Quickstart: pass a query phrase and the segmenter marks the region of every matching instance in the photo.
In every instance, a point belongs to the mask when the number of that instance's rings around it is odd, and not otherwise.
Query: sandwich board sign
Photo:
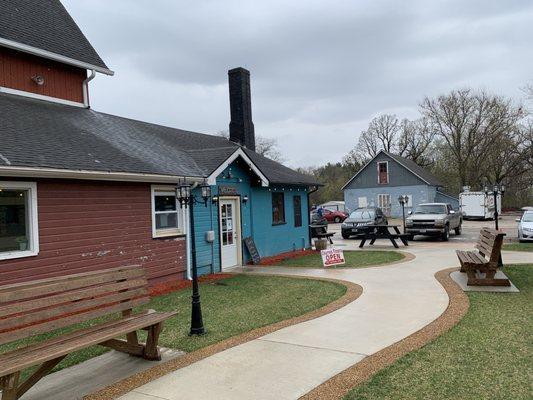
[[[345,264],[345,260],[344,255],[342,250],[332,248],[330,249],[322,250],[321,253],[322,260],[324,268],[325,267],[327,267],[339,265],[343,265]]]

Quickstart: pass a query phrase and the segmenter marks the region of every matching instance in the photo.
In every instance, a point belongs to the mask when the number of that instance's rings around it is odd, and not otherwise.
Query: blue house
[[[421,167],[411,160],[393,154],[382,150],[366,164],[347,182],[343,188],[346,207],[351,210],[361,207],[373,206],[382,208],[385,214],[392,217],[402,217],[402,209],[398,201],[399,195],[407,195],[409,200],[406,206],[406,212],[421,203],[430,202],[442,202],[449,203],[456,209],[459,205],[458,199],[443,192],[443,185],[432,173]]]

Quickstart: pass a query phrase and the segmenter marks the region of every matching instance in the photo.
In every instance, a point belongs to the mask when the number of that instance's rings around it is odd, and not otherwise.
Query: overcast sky
[[[95,110],[208,134],[228,129],[229,113],[227,70],[241,65],[251,71],[253,112],[256,134],[277,139],[282,153],[289,166],[306,166],[338,161],[355,145],[359,134],[378,113],[396,113],[399,117],[416,118],[418,104],[425,95],[433,96],[464,87],[482,88],[520,101],[524,97],[520,88],[533,80],[533,2],[529,0],[387,1],[367,0],[337,1],[327,0],[257,1],[95,0],[62,0],[64,4],[103,59],[116,74],[112,77],[99,74],[91,84],[91,103]]]

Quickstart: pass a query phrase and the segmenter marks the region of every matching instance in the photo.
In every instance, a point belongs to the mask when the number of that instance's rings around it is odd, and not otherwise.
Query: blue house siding
[[[307,187],[284,185],[276,185],[269,187],[252,186],[252,179],[257,179],[239,166],[233,163],[220,174],[216,181],[216,185],[212,187],[212,196],[224,196],[224,189],[232,188],[241,199],[241,227],[242,239],[251,235],[262,258],[294,250],[310,247],[308,230],[309,220]],[[217,273],[221,271],[220,248],[219,210],[218,203],[214,204],[210,201],[206,207],[202,204],[194,206],[196,257],[199,274]],[[272,192],[284,192],[285,218],[286,224],[272,225]],[[302,227],[294,227],[294,209],[293,200],[294,196],[301,196]],[[213,243],[206,242],[206,231],[214,230],[215,239]],[[243,243],[243,263],[248,263],[249,255]],[[245,204],[241,198],[248,195],[248,200]],[[193,192],[199,197],[201,192],[197,189]]]
[[[459,199],[442,193],[437,191],[435,197],[435,202],[437,202],[450,203],[455,210],[459,209]]]
[[[415,185],[413,186],[393,186],[381,187],[354,189],[352,188],[344,190],[344,195],[346,206],[349,210],[354,210],[359,207],[359,197],[366,197],[368,206],[379,207],[378,199],[378,195],[383,194],[390,194],[391,209],[390,216],[396,218],[402,216],[402,210],[398,200],[399,195],[410,195],[412,198],[412,204],[416,205],[425,202],[432,202],[435,196],[435,188],[427,185]],[[406,207],[406,214],[412,207]]]

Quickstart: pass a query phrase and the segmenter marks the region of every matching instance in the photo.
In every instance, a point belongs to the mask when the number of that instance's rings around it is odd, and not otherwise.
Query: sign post
[[[329,267],[339,265],[343,265],[345,264],[345,260],[343,252],[343,250],[336,249],[332,248],[332,249],[321,250],[321,255],[324,268],[325,267]]]

